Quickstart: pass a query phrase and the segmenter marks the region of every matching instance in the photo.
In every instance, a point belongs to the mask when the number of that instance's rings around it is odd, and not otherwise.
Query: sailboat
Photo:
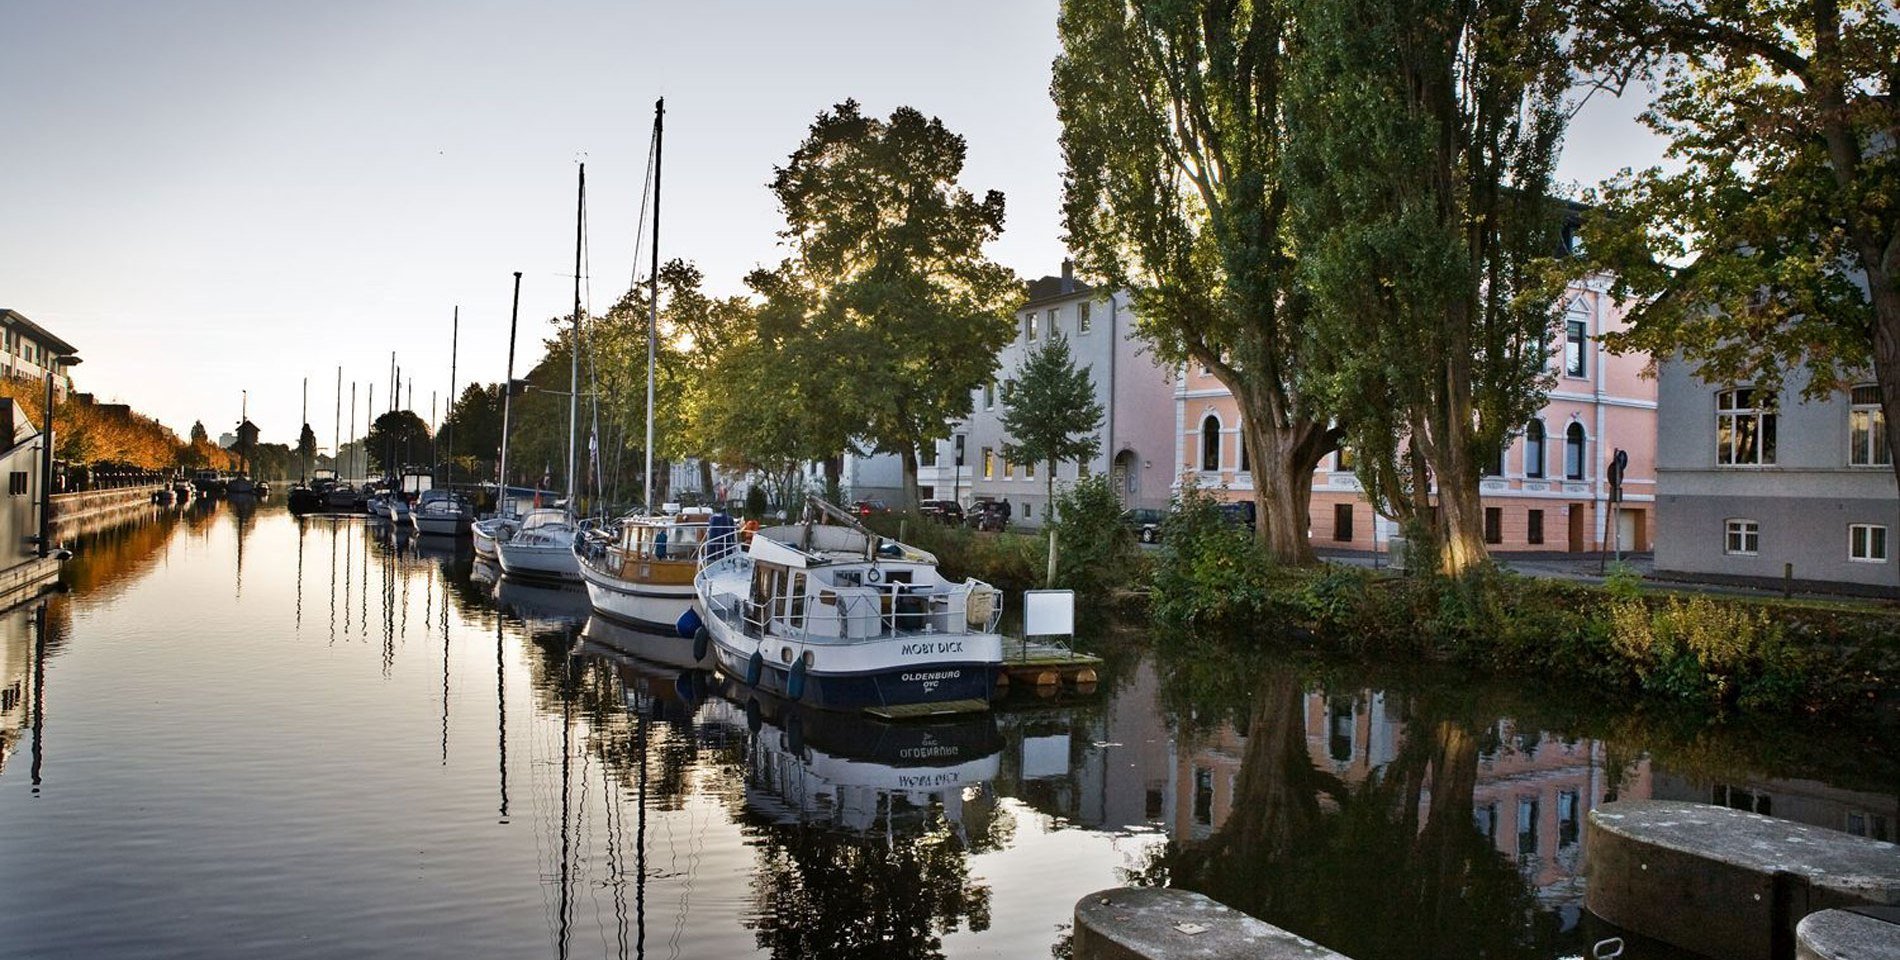
[[[585,582],[593,609],[601,615],[672,639],[679,649],[667,661],[711,666],[710,652],[702,648],[696,654],[688,638],[680,637],[678,625],[694,604],[693,581],[703,550],[716,534],[733,532],[729,518],[715,518],[709,510],[688,510],[672,515],[649,511],[623,517],[610,524],[585,523],[573,546],[581,578]],[[650,502],[653,481],[654,373],[657,333],[661,162],[663,138],[664,99],[655,103],[652,182],[653,213],[650,274],[646,422],[647,463],[644,486]]]
[[[579,580],[578,562],[572,546],[579,529],[575,513],[578,504],[576,483],[578,472],[576,437],[578,424],[579,372],[579,354],[581,346],[581,282],[585,216],[585,171],[583,163],[580,168],[576,227],[573,341],[570,351],[571,366],[566,499],[561,508],[533,511],[524,518],[513,536],[495,542],[500,564],[506,576],[573,581]]]

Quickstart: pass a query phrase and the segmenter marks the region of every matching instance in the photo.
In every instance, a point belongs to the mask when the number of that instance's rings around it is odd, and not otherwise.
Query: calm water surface
[[[1092,890],[1133,882],[1187,885],[1356,957],[1573,956],[1606,931],[1581,912],[1580,829],[1590,807],[1620,795],[1713,800],[1891,840],[1896,816],[1895,763],[1875,738],[1752,735],[1578,712],[1552,699],[1415,677],[1152,654],[1144,638],[1117,633],[1099,642],[1110,663],[1097,696],[1072,702],[1029,701],[965,723],[916,727],[793,711],[643,658],[652,640],[587,618],[585,594],[498,583],[468,556],[349,519],[296,519],[278,507],[212,504],[165,512],[86,540],[67,574],[72,592],[0,617],[0,862],[5,868],[0,957],[370,956],[1033,957],[1064,951],[1073,902]]]

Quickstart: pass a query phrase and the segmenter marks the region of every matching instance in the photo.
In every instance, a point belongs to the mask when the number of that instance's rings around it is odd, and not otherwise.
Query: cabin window
[[[788,604],[787,620],[789,625],[796,629],[803,627],[805,604],[805,595],[807,583],[807,575],[802,572],[792,575]]]

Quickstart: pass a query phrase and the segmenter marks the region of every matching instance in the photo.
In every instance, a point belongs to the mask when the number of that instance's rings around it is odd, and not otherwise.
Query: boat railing
[[[773,636],[809,642],[850,642],[879,639],[952,637],[967,633],[996,633],[1003,613],[1004,595],[988,584],[972,579],[956,585],[889,583],[839,589],[824,587],[800,596],[782,590],[763,603],[743,594],[719,593],[706,597],[708,613],[750,637]],[[721,566],[741,570],[743,560],[736,554],[702,564],[702,570],[717,575]]]

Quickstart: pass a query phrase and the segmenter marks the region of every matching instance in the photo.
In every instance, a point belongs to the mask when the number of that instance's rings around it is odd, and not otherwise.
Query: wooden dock
[[[1093,692],[1103,660],[1091,654],[1079,653],[1064,645],[1028,639],[1005,637],[1002,670],[998,677],[998,690],[1020,686],[1040,692],[1054,692],[1064,687],[1073,687],[1079,693]]]
[[[917,720],[945,716],[985,712],[991,708],[987,701],[979,699],[960,700],[867,707],[862,711],[867,715],[889,721]]]

